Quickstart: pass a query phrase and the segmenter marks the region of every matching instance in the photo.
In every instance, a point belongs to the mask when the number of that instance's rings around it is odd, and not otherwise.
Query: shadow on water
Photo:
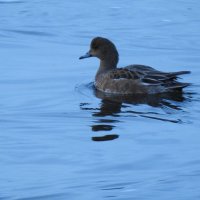
[[[93,86],[89,85],[90,89],[92,89],[95,96],[101,100],[100,104],[96,107],[92,107],[90,103],[81,103],[80,106],[81,109],[91,111],[92,116],[96,119],[93,123],[95,123],[91,126],[92,132],[105,131],[112,131],[116,127],[117,123],[121,122],[120,117],[139,117],[173,123],[182,123],[182,119],[170,119],[170,117],[174,112],[174,111],[178,112],[182,111],[183,102],[190,101],[192,93],[174,92],[161,94],[149,95],[116,95],[106,94],[97,90]],[[93,141],[104,141],[117,139],[120,136],[116,134],[110,134],[102,136],[95,137],[91,137]],[[151,109],[147,111],[134,111],[134,106],[138,106],[147,105],[151,108],[159,108],[159,110],[165,110],[168,112],[164,114],[159,113],[158,109]],[[107,119],[108,115],[111,118]]]

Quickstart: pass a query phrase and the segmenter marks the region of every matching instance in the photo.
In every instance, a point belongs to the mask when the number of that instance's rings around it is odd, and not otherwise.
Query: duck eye
[[[94,48],[92,49],[97,50],[98,48],[98,46],[96,45],[92,47]]]

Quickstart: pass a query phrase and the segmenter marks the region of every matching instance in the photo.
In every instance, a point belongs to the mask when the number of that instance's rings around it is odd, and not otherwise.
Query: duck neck
[[[110,56],[109,58],[105,59],[101,59],[100,61],[100,65],[95,77],[95,79],[96,81],[98,77],[103,74],[107,72],[116,68],[117,68],[118,58],[118,54],[117,52],[116,56]]]
[[[96,74],[95,79],[95,80],[101,75],[107,72],[116,68],[117,66],[117,64],[115,63],[106,62],[105,60],[101,60],[100,63],[100,65]]]

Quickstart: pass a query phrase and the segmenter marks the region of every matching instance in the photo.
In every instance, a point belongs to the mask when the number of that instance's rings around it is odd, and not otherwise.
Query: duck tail
[[[173,76],[177,76],[186,74],[190,74],[192,72],[188,71],[180,71],[176,72],[169,73],[172,74]]]
[[[186,87],[192,85],[189,83],[185,83],[175,82],[177,83],[173,83],[172,85],[167,86],[167,90],[170,91],[182,91],[182,89]]]

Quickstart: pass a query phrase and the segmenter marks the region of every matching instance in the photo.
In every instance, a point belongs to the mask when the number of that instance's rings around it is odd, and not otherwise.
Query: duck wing
[[[113,70],[108,73],[107,74],[107,78],[110,79],[117,81],[128,80],[133,80],[137,82],[138,84],[143,85],[161,85],[162,83],[162,81],[158,79],[154,76],[153,75],[149,76],[147,75],[150,74],[146,72],[141,70],[130,70],[126,68],[118,68]],[[161,80],[161,77],[160,78]]]
[[[124,68],[127,69],[131,71],[132,72],[136,73],[140,78],[142,80],[145,82],[153,83],[154,82],[156,83],[158,81],[165,83],[165,82],[172,81],[177,79],[179,75],[189,74],[191,72],[189,71],[168,72],[164,72],[160,71],[148,66],[142,65],[131,65]]]
[[[118,80],[125,79],[139,80],[140,78],[140,77],[136,71],[132,71],[128,69],[124,68],[119,68],[115,69],[109,72],[108,74],[110,79]]]
[[[114,70],[110,71],[109,76],[110,79],[119,80],[125,79],[129,79],[137,81],[139,84],[149,86],[160,86],[166,89],[166,91],[177,90],[181,90],[185,87],[191,85],[188,83],[181,83],[175,80],[177,79],[179,75],[187,74],[191,72],[189,71],[169,72],[164,72],[156,70],[153,68],[148,66],[142,65],[132,65],[124,68],[118,68]]]

